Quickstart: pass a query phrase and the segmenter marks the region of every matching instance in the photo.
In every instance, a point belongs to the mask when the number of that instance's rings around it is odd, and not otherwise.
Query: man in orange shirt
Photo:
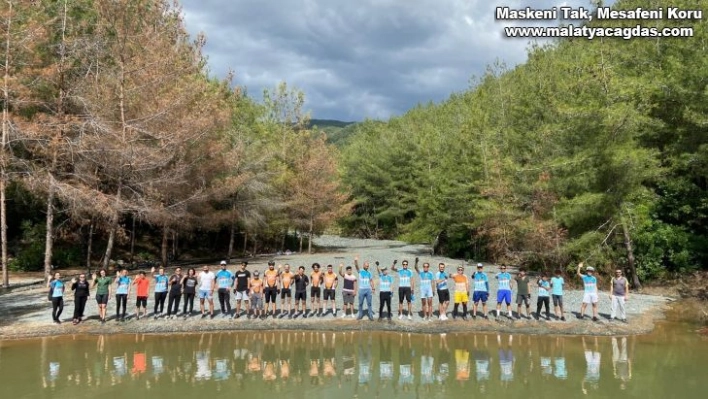
[[[141,307],[143,316],[147,316],[147,300],[149,293],[150,280],[146,278],[146,273],[142,270],[132,284],[137,286],[136,317],[139,321],[140,317],[140,313]]]
[[[313,271],[310,276],[311,290],[311,299],[313,316],[317,315],[322,316],[322,312],[321,291],[320,284],[322,280],[322,274],[319,263],[314,263],[312,266]]]
[[[277,308],[277,295],[279,288],[279,271],[275,269],[275,261],[268,261],[268,269],[264,273],[265,287],[264,291],[265,303],[265,311],[264,315],[267,317],[270,306],[272,303],[272,315],[274,319]]]
[[[292,318],[292,293],[291,288],[292,282],[294,275],[290,270],[290,264],[284,264],[284,270],[280,272],[280,280],[281,302],[281,309],[284,313],[285,311],[287,302],[287,312],[288,318]],[[286,315],[282,312],[281,318]],[[280,265],[278,269],[280,271]]]
[[[335,300],[336,289],[338,284],[338,279],[337,275],[333,270],[333,265],[327,265],[327,270],[323,277],[324,285],[324,307],[327,307],[327,300],[331,301],[331,307],[333,316],[336,317],[337,310]]]
[[[467,308],[469,300],[469,279],[464,274],[464,266],[459,266],[455,275],[453,275],[453,280],[455,284],[454,291],[454,298],[453,319],[456,319],[458,315],[459,305],[461,304],[463,308],[463,314],[462,316],[463,320],[467,320]]]

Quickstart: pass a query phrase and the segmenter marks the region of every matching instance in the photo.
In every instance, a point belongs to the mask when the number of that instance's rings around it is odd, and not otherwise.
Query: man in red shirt
[[[136,317],[139,321],[140,317],[140,309],[142,308],[143,317],[147,315],[147,300],[149,292],[150,280],[146,278],[146,273],[142,270],[132,284],[137,286],[137,290],[136,297],[137,295],[136,306]]]

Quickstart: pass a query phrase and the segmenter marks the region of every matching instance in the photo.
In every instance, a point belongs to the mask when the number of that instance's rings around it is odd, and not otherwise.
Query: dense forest
[[[0,196],[3,285],[8,285],[8,270],[51,270],[51,266],[109,266],[113,261],[160,257],[163,263],[184,252],[201,250],[212,257],[284,248],[303,250],[303,238],[317,234],[350,209],[348,194],[340,187],[336,165],[337,149],[328,143],[325,134],[312,128],[308,116],[303,110],[304,94],[283,84],[265,92],[262,101],[255,102],[227,78],[221,81],[210,76],[202,49],[206,38],[188,36],[177,5],[168,0],[53,0],[39,1],[11,0],[0,3],[0,61],[2,77],[2,140],[0,144]]]
[[[485,74],[473,79],[469,90],[455,94],[440,104],[422,105],[388,121],[367,121],[359,125],[343,151],[341,173],[355,200],[354,212],[340,222],[346,234],[434,243],[435,252],[468,258],[513,263],[548,269],[585,260],[600,268],[625,267],[633,272],[634,282],[699,269],[708,264],[708,31],[706,19],[690,21],[642,21],[649,26],[693,26],[694,38],[566,39],[530,46],[526,63],[509,69],[502,62],[490,66]],[[613,7],[627,9],[673,6],[707,11],[705,2],[689,0],[619,0]],[[605,26],[637,26],[637,21],[599,21]]]

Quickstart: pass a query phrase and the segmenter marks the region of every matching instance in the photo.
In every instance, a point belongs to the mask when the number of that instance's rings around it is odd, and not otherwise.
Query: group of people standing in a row
[[[114,277],[109,277],[104,269],[93,275],[92,284],[87,281],[85,273],[71,280],[71,288],[75,293],[74,325],[82,322],[91,287],[96,287],[95,297],[101,322],[105,322],[109,299],[113,294],[116,299],[116,321],[126,321],[127,300],[135,286],[136,319],[147,317],[147,305],[151,282],[154,281],[154,319],[162,317],[166,300],[167,306],[166,318],[177,317],[183,298],[182,317],[193,315],[194,299],[198,297],[202,317],[215,317],[214,294],[218,297],[222,317],[241,318],[243,308],[247,318],[285,317],[292,318],[322,317],[330,313],[336,318],[338,311],[335,300],[341,277],[343,302],[342,316],[361,319],[366,315],[372,321],[374,316],[372,302],[375,291],[379,291],[379,319],[392,319],[391,305],[395,280],[387,267],[383,267],[376,261],[377,278],[373,277],[368,260],[360,268],[358,256],[354,260],[354,269],[341,263],[336,273],[331,263],[322,270],[319,263],[312,264],[312,272],[307,275],[303,265],[293,272],[288,264],[275,267],[275,261],[270,261],[261,278],[260,271],[248,271],[248,262],[243,262],[235,272],[229,271],[225,260],[221,262],[220,269],[214,274],[206,264],[198,275],[193,267],[184,275],[178,266],[171,276],[167,276],[163,267],[150,270],[151,278],[143,270],[133,279],[126,269],[119,270]],[[424,320],[433,319],[433,297],[438,296],[438,320],[446,320],[451,299],[453,303],[452,317],[467,320],[468,316],[488,318],[487,302],[490,294],[489,278],[480,262],[469,277],[465,275],[463,266],[457,267],[456,273],[447,272],[445,263],[439,263],[437,271],[433,272],[426,261],[419,270],[417,257],[412,271],[404,259],[398,269],[396,259],[389,270],[397,275],[398,297],[398,318],[412,320],[412,304],[415,300],[416,274]],[[500,316],[505,304],[507,317],[512,318],[512,291],[516,288],[517,320],[522,317],[531,318],[531,295],[532,281],[523,267],[514,278],[502,264],[497,275],[496,317]],[[536,319],[541,319],[541,309],[545,310],[545,320],[550,320],[550,303],[552,299],[556,319],[565,321],[563,305],[563,290],[565,283],[560,269],[552,277],[543,272],[535,282],[537,293]],[[593,267],[587,267],[582,274],[583,263],[579,263],[577,273],[584,283],[584,295],[578,318],[583,318],[588,304],[592,306],[593,320],[598,321],[598,287]],[[625,303],[629,292],[628,282],[619,268],[611,281],[612,318],[626,321]],[[59,272],[48,284],[50,300],[53,306],[52,316],[55,323],[61,323],[65,285]],[[235,311],[232,316],[231,293],[235,295]],[[354,303],[358,295],[358,314],[355,314]],[[472,312],[467,311],[471,293]],[[278,296],[281,302],[281,313],[277,308]],[[309,310],[307,304],[308,290],[311,306]]]

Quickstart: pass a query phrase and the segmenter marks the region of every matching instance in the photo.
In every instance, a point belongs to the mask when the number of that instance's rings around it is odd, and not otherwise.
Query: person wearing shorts
[[[285,313],[287,314],[288,318],[292,318],[292,288],[291,288],[295,274],[290,270],[290,265],[285,263],[284,270],[280,272],[280,287],[281,309],[282,313],[281,314],[281,318],[285,316]]]
[[[313,263],[312,266],[313,271],[310,276],[310,280],[311,288],[310,287],[311,307],[313,316],[321,316],[322,314],[321,287],[320,287],[322,280],[322,273],[320,270],[320,263]]]
[[[592,321],[598,321],[598,308],[597,304],[598,302],[597,279],[594,275],[594,267],[587,267],[585,270],[587,274],[582,274],[581,270],[583,266],[583,262],[578,264],[577,275],[582,279],[584,286],[584,294],[580,312],[578,316],[579,319],[583,319],[585,314],[585,310],[588,304],[591,304],[593,315]]]
[[[473,310],[472,317],[476,318],[478,311],[478,306],[481,301],[482,305],[483,318],[488,318],[487,311],[487,303],[489,295],[489,280],[487,275],[483,270],[483,264],[478,262],[476,272],[472,273],[473,287]]]
[[[450,294],[448,286],[448,280],[450,277],[445,270],[445,263],[439,263],[439,270],[435,274],[435,282],[438,296],[439,300],[439,320],[447,320],[447,311],[449,304],[450,298]]]
[[[457,273],[453,275],[454,289],[454,296],[453,319],[458,317],[459,306],[462,305],[463,309],[463,313],[462,316],[463,320],[467,320],[467,308],[469,300],[469,280],[464,274],[464,266],[458,266]]]
[[[307,318],[307,288],[309,284],[309,278],[305,274],[305,266],[299,266],[298,271],[294,278],[295,290],[295,310],[299,313],[296,315],[303,315],[303,318]]]
[[[277,309],[277,297],[279,286],[279,271],[275,269],[275,262],[271,260],[268,263],[268,269],[264,273],[264,279],[265,285],[264,289],[265,307],[265,317],[268,317],[268,312],[272,307],[272,317],[275,318]]]
[[[530,280],[526,273],[525,268],[520,268],[518,275],[513,279],[516,283],[517,291],[516,304],[517,302],[517,319],[521,319],[521,305],[525,303],[526,311],[526,318],[531,319],[530,310],[530,303],[531,297],[529,287]]]
[[[248,290],[250,293],[250,306],[253,313],[253,317],[257,319],[263,317],[261,318],[265,318],[265,315],[263,313],[263,297],[264,281],[260,278],[260,274],[257,270],[253,272],[253,277],[249,281],[249,285]],[[247,317],[250,319],[250,315]]]
[[[394,260],[391,270],[397,273],[399,278],[398,283],[399,309],[398,307],[399,319],[403,319],[403,301],[406,300],[408,305],[408,312],[407,316],[408,320],[412,320],[412,294],[414,287],[413,275],[412,271],[408,269],[408,260],[402,260],[402,269],[396,269],[397,260]]]
[[[354,302],[356,290],[357,281],[357,277],[353,275],[353,271],[351,266],[346,266],[346,275],[342,270],[344,266],[343,264],[340,264],[339,269],[339,273],[343,280],[343,287],[342,291],[343,299],[343,311],[342,318],[345,318],[347,315],[347,311],[349,311],[353,319],[355,317],[354,312]]]
[[[507,309],[507,316],[512,319],[511,301],[512,295],[511,284],[512,278],[510,274],[506,272],[507,268],[505,264],[500,266],[501,271],[495,276],[498,281],[497,302],[497,308],[496,317],[499,317],[501,312],[501,304],[505,302]]]
[[[333,316],[336,317],[337,310],[335,301],[336,289],[338,285],[338,279],[337,275],[333,270],[333,265],[329,264],[326,271],[322,277],[324,286],[323,294],[324,306],[326,308],[328,304],[328,301],[331,301],[331,306],[330,306]]]
[[[420,280],[421,303],[422,307],[423,317],[428,322],[432,317],[433,310],[432,309],[432,302],[434,294],[433,287],[434,274],[430,270],[430,265],[426,261],[423,265],[423,271],[420,272],[417,265],[418,263],[418,258],[416,258],[415,269],[419,276]]]
[[[245,311],[247,315],[250,313],[250,305],[249,307],[250,300],[248,288],[251,277],[251,272],[247,270],[248,262],[242,261],[240,266],[240,270],[236,271],[234,282],[234,291],[236,302],[236,308],[234,318],[239,318],[241,314],[241,306],[242,302],[246,302]]]
[[[563,292],[564,280],[560,269],[556,269],[554,273],[555,275],[550,279],[552,299],[556,318],[565,321],[563,309]]]
[[[138,321],[141,317],[141,308],[143,317],[147,316],[147,303],[149,291],[150,281],[147,279],[145,271],[141,271],[138,276],[133,282],[137,289],[136,292],[136,318]]]
[[[206,317],[205,301],[208,301],[210,315],[212,319],[214,316],[214,306],[213,295],[216,285],[216,278],[214,273],[210,271],[208,266],[204,264],[203,269],[198,276],[199,284],[198,296],[200,301],[200,307],[202,318]]]
[[[105,323],[106,319],[106,310],[110,295],[112,282],[111,278],[107,276],[105,269],[101,269],[98,274],[99,275],[93,274],[93,286],[97,287],[96,292],[96,300],[99,310],[99,318],[102,323]]]

